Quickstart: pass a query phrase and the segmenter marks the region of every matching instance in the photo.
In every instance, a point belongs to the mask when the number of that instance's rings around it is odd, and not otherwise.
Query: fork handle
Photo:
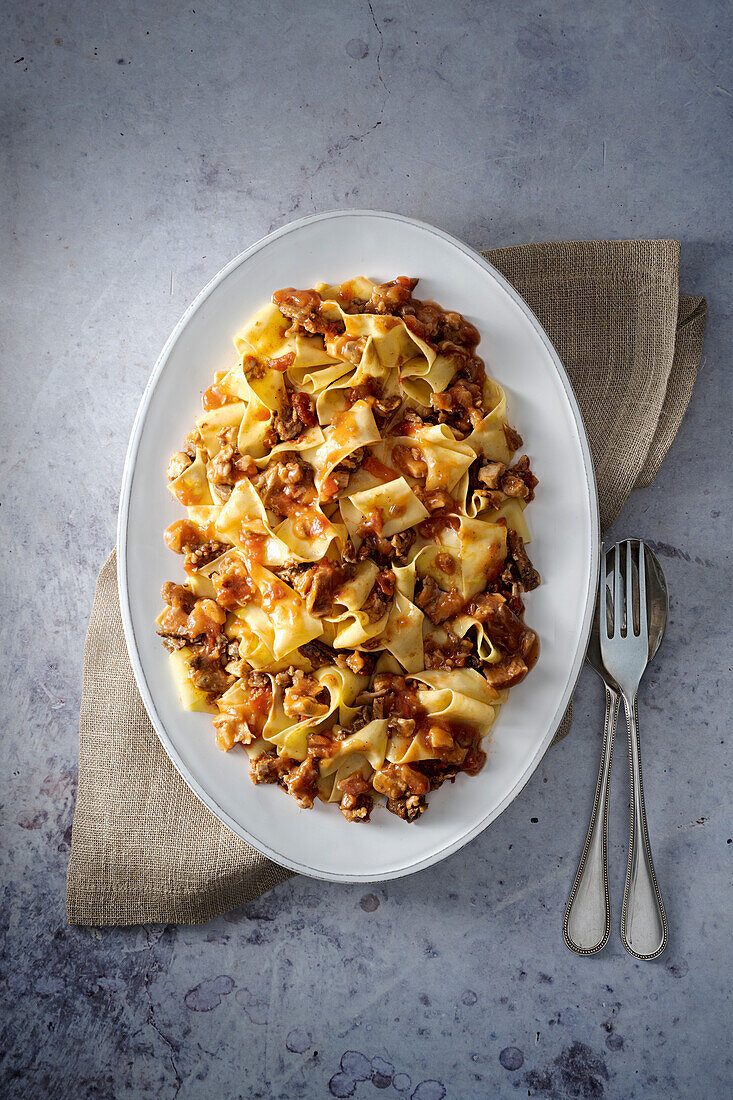
[[[668,929],[664,907],[654,868],[648,832],[643,790],[641,756],[636,695],[631,698],[623,695],[628,726],[630,770],[632,794],[631,807],[629,851],[621,921],[621,937],[623,945],[629,953],[642,960],[654,959],[667,947]]]
[[[619,708],[619,695],[606,684],[606,714],[602,750],[595,797],[587,834],[576,877],[567,905],[563,926],[563,934],[566,945],[578,954],[589,955],[600,951],[609,939],[611,918],[607,858],[608,810],[613,747]]]

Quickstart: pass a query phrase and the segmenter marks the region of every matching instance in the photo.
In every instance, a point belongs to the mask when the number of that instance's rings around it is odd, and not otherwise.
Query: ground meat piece
[[[344,333],[340,333],[336,330],[330,330],[323,343],[327,354],[337,359],[350,362],[356,365],[360,363],[367,340],[367,336],[354,337]]]
[[[424,795],[408,795],[397,798],[388,798],[386,804],[388,811],[408,822],[414,822],[427,808],[426,800]]]
[[[363,448],[358,448],[345,457],[339,465],[343,468],[352,471],[360,466],[364,460],[366,449],[362,447]]]
[[[245,606],[254,598],[256,591],[246,566],[238,557],[230,557],[213,573],[211,578],[215,588],[217,601],[224,609],[231,610]]]
[[[368,376],[356,386],[347,390],[345,396],[346,403],[349,408],[358,401],[363,400],[370,406],[378,427],[382,429],[392,418],[402,404],[402,399],[399,395],[383,396],[380,385],[376,378]]]
[[[334,595],[345,579],[344,569],[337,563],[328,560],[324,560],[308,571],[308,583],[303,588],[306,595],[306,606],[309,613],[315,617],[320,617],[331,612],[333,605]]]
[[[378,694],[389,692],[401,692],[406,690],[407,686],[405,677],[401,675],[388,672],[383,672],[375,675],[372,687],[373,691]]]
[[[187,639],[178,635],[159,631],[157,633],[160,638],[164,648],[170,652],[174,652],[185,647],[188,643]]]
[[[534,490],[538,483],[538,479],[532,473],[528,456],[524,455],[513,466],[509,467],[505,475],[502,479],[501,487],[506,494],[512,496],[519,496],[529,502],[534,499]],[[505,484],[509,478],[513,479],[510,484],[516,489],[510,493]],[[517,481],[521,481],[526,489],[525,493],[515,485]]]
[[[443,342],[447,342],[470,349],[475,348],[480,340],[480,335],[476,327],[459,313],[452,311],[443,310],[440,320],[440,347]]]
[[[291,563],[282,567],[275,568],[276,575],[287,584],[304,594],[308,584],[310,572],[313,566],[309,563],[298,562],[296,563]]]
[[[519,653],[524,657],[528,656],[537,640],[534,631],[528,629],[510,608],[505,597],[497,593],[485,592],[474,599],[468,607],[468,612],[485,625],[486,632],[493,643],[509,654]]]
[[[350,795],[355,796],[361,795],[372,792],[372,785],[358,770],[351,774],[338,781],[337,786],[339,790]]]
[[[386,764],[375,772],[372,778],[372,785],[377,792],[385,794],[390,801],[404,801],[406,797],[416,797],[424,803],[424,796],[429,788],[429,781],[423,773],[408,765],[392,764]],[[423,810],[418,809],[413,816],[417,816]],[[394,808],[392,812],[399,812]],[[405,816],[401,812],[398,816]]]
[[[336,652],[329,646],[322,642],[316,640],[306,643],[299,647],[299,652],[310,662],[313,669],[335,665],[337,656]]]
[[[438,512],[442,512],[446,514],[454,514],[458,512],[457,502],[446,490],[440,489],[425,491],[419,485],[413,490],[425,508],[432,514]]]
[[[352,540],[349,537],[346,541],[342,554],[343,561],[348,564],[353,564],[357,562],[357,554]]]
[[[327,712],[328,706],[326,701],[328,694],[327,690],[316,679],[297,668],[292,666],[286,670],[275,674],[275,683],[283,690],[283,709],[286,716],[300,720],[304,718],[321,716]]]
[[[327,734],[309,733],[307,738],[308,754],[312,759],[322,759],[332,756],[337,749],[337,745],[334,739]]]
[[[335,737],[339,740],[345,739],[350,733],[357,732],[362,729],[373,720],[370,707],[362,707],[360,711],[353,717],[349,728],[335,727],[333,731]]]
[[[216,731],[217,743],[222,750],[228,751],[236,744],[240,743],[245,745],[250,744],[256,739],[256,735],[245,720],[233,714],[225,712],[217,715],[211,720]]]
[[[196,688],[205,692],[219,694],[223,693],[233,683],[233,678],[222,667],[220,655],[218,651],[214,654],[207,653],[202,647],[199,651],[193,653],[188,663],[190,670],[190,678]]]
[[[173,454],[169,462],[167,470],[167,476],[169,481],[173,481],[178,477],[192,464],[193,456],[181,451]]]
[[[397,315],[401,308],[412,303],[412,291],[417,284],[418,280],[404,277],[399,277],[394,280],[374,287],[370,298],[365,308],[366,313],[388,314]]]
[[[387,673],[380,673],[375,676],[370,690],[361,692],[356,701],[356,705],[361,707],[360,727],[374,720],[421,719],[424,715],[424,709],[420,706],[416,690],[408,686],[404,676]]]
[[[484,666],[484,675],[488,683],[497,690],[513,687],[524,679],[528,671],[528,666],[520,656],[515,654],[495,664],[488,664]]]
[[[478,736],[469,747],[466,756],[462,765],[461,770],[469,775],[475,776],[482,770],[487,758],[486,753],[480,748],[480,738]]]
[[[507,538],[509,553],[514,564],[522,587],[526,591],[533,590],[541,583],[539,574],[532,564],[525,550],[522,536],[510,529],[507,534]]]
[[[192,592],[184,586],[170,581],[164,583],[161,589],[161,598],[174,609],[179,609],[188,614],[193,607],[196,598]]]
[[[218,490],[223,489],[231,490],[236,483],[246,477],[251,478],[257,473],[257,466],[255,461],[251,456],[239,454],[236,444],[236,430],[231,428],[224,428],[217,434],[221,444],[220,449],[207,465],[207,475],[209,480]]]
[[[418,765],[419,770],[425,774],[429,782],[429,786],[431,791],[439,788],[447,780],[454,781],[456,776],[461,769],[455,764],[448,763],[442,760],[434,760],[430,761],[423,761]]]
[[[484,457],[479,457],[472,464],[468,472],[469,481],[468,496],[476,495],[481,499],[480,509],[494,509],[499,507],[505,499],[500,489],[500,478],[506,471],[506,466],[502,463],[489,460]]]
[[[159,633],[161,637],[175,636],[191,642],[206,640],[209,651],[215,649],[215,641],[221,633],[221,629],[227,614],[211,599],[197,599],[191,591],[182,586],[167,582],[161,590],[161,595],[167,605],[160,619],[160,628]]]
[[[428,467],[418,447],[409,447],[398,444],[392,448],[392,460],[397,470],[404,475],[416,478],[422,478],[427,475]]]
[[[265,442],[272,446],[278,443],[294,440],[301,435],[308,428],[318,423],[312,399],[309,394],[293,391],[287,387],[283,391],[279,410],[275,418],[273,426],[265,437]]]
[[[378,534],[367,534],[357,554],[357,560],[363,560],[370,559],[380,566],[385,566],[392,563],[403,566],[407,561],[408,554],[416,536],[414,529],[410,528],[387,539]]]
[[[362,464],[365,454],[365,448],[358,448],[345,458],[336,466],[332,469],[324,481],[322,499],[329,500],[336,496],[338,492],[345,490],[348,486],[352,472]]]
[[[395,436],[415,435],[418,430],[425,426],[427,422],[413,410],[409,409],[405,411],[402,421],[395,426],[393,432]]]
[[[184,561],[184,566],[190,571],[198,571],[224,553],[227,549],[227,544],[223,543],[218,540],[209,540],[195,547],[191,546],[186,551]]]
[[[382,430],[384,427],[395,414],[402,404],[402,398],[398,395],[384,398],[376,397],[370,402],[375,420],[379,429]]]
[[[447,669],[467,667],[478,668],[481,664],[475,651],[473,642],[468,638],[459,638],[443,625],[449,638],[444,645],[438,645],[431,637],[427,637],[424,642],[425,668]]]
[[[189,571],[196,571],[223,553],[227,547],[223,542],[208,539],[202,529],[189,520],[179,520],[170,525],[163,535],[168,548],[179,554],[185,554],[184,567]]]
[[[515,451],[523,445],[523,440],[520,434],[515,429],[511,427],[506,422],[502,424],[507,446],[510,450]]]
[[[460,378],[445,391],[431,394],[431,407],[438,412],[438,422],[448,424],[462,433],[468,433],[480,424],[484,416],[482,387],[479,383]]]
[[[356,822],[368,822],[370,818],[370,814],[373,807],[374,799],[370,791],[357,794],[352,794],[346,791],[342,797],[340,804],[341,811],[347,821]]]
[[[250,776],[253,784],[270,783],[278,783],[286,772],[298,764],[287,758],[279,757],[273,752],[266,752],[255,758],[250,760]]]
[[[213,600],[204,597],[203,599],[197,599],[189,614],[187,628],[191,637],[195,638],[202,634],[217,636],[226,619],[226,612]]]
[[[282,289],[275,292],[272,297],[273,302],[284,316],[290,318],[293,322],[289,332],[296,332],[305,331],[311,333],[324,333],[328,330],[329,324],[321,315],[322,299],[316,291],[311,289],[297,290],[291,287]]]
[[[252,484],[262,498],[265,506],[283,516],[304,508],[315,500],[315,490],[313,482],[313,468],[296,453],[288,451],[278,456],[278,460],[252,478]]]
[[[386,614],[394,597],[395,585],[394,574],[390,571],[383,571],[378,574],[374,584],[361,609],[367,616],[370,623],[376,622]]]
[[[342,465],[338,465],[332,470],[324,481],[320,499],[325,502],[330,502],[336,495],[347,488],[350,480],[352,471],[346,468]]]
[[[508,471],[501,479],[501,489],[507,497],[525,499],[528,495],[528,490],[526,485],[522,479]]]
[[[234,438],[234,431],[230,428],[224,428],[216,435],[221,445],[218,451],[208,463],[207,474],[209,481],[216,485],[233,484],[233,463],[238,454]]]
[[[437,625],[457,613],[463,605],[463,599],[457,588],[451,588],[448,592],[442,591],[432,577],[423,577],[421,591],[415,595],[415,602],[425,613],[432,622]]]
[[[352,651],[344,651],[339,656],[336,663],[340,665],[342,660],[351,671],[357,674],[369,676],[372,673],[376,659],[367,653],[357,650]]]
[[[319,772],[310,755],[301,764],[284,775],[283,782],[289,794],[293,796],[302,808],[312,808],[316,794]]]
[[[500,479],[507,469],[503,463],[486,460],[481,466],[477,474],[477,480],[479,484],[490,490],[498,490],[500,487]]]
[[[300,647],[298,651],[309,660],[314,670],[321,667],[334,666],[341,668],[348,668],[355,673],[368,676],[372,673],[376,658],[369,654],[358,650],[335,650],[321,641],[312,641]]]

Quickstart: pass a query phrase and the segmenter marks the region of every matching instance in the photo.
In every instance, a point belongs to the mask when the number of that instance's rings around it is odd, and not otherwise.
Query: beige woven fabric
[[[120,614],[114,553],[100,572],[85,649],[80,731],[79,783],[68,874],[67,913],[71,924],[99,925],[156,922],[199,923],[244,904],[288,877],[290,873],[258,854],[217,821],[179,777],[160,744],[142,704],[127,655]],[[529,245],[483,253],[516,286],[546,328],[570,376],[586,423],[598,479],[602,524],[605,528],[614,520],[632,488],[650,483],[677,431],[688,402],[700,360],[706,313],[705,299],[678,296],[679,245],[672,240]],[[571,719],[570,707],[555,739],[567,733]]]

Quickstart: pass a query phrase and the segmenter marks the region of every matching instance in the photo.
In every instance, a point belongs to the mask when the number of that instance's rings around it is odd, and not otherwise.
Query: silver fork
[[[621,938],[626,950],[639,959],[654,959],[666,948],[668,935],[666,916],[654,869],[648,833],[643,791],[637,708],[638,687],[649,660],[648,618],[644,543],[638,542],[638,581],[635,586],[632,558],[635,547],[628,540],[613,547],[612,600],[614,621],[609,625],[607,601],[601,598],[600,644],[603,662],[619,686],[624,702],[628,726],[632,796],[629,854],[621,922]],[[625,558],[625,577],[621,567],[622,550]]]

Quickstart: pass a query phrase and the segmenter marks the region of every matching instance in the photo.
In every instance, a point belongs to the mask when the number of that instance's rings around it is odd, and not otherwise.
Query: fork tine
[[[625,624],[625,607],[624,590],[622,582],[620,554],[621,544],[616,544],[614,549],[615,553],[614,562],[614,636],[619,636],[624,628]]]
[[[645,560],[646,550],[644,542],[639,540],[639,563],[638,570],[639,592],[639,619],[640,635],[643,639],[648,637],[648,617],[647,602],[646,579]]]
[[[626,631],[627,637],[634,635],[637,602],[634,591],[633,560],[633,542],[629,539],[624,543],[626,555],[626,583],[625,587],[626,601]]]

